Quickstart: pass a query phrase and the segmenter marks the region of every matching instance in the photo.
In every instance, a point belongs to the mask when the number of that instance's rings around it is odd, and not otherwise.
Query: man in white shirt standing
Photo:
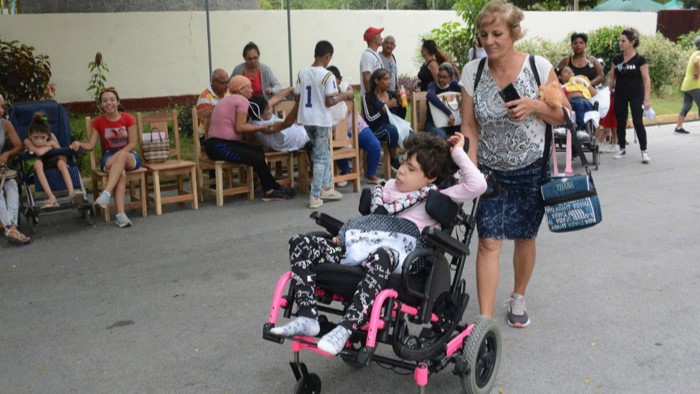
[[[381,45],[382,49],[379,53],[382,63],[384,68],[390,71],[391,75],[391,84],[389,90],[394,92],[398,91],[400,87],[398,84],[398,73],[396,59],[393,53],[396,46],[395,38],[389,34],[388,36],[384,37]]]
[[[360,61],[361,95],[364,95],[369,89],[369,84],[370,76],[374,71],[383,67],[382,61],[377,52],[378,48],[382,45],[382,39],[381,34],[384,29],[382,28],[368,27],[364,33],[364,39],[367,44],[367,47],[363,53]]]

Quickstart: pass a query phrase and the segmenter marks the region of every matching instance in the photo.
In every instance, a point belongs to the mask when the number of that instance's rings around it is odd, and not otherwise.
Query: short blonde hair
[[[478,15],[476,21],[476,25],[477,31],[480,31],[483,24],[493,22],[487,19],[491,17],[495,19],[501,17],[509,28],[514,42],[523,37],[524,33],[521,27],[521,23],[524,18],[524,14],[522,10],[516,6],[503,0],[491,0],[484,6]]]

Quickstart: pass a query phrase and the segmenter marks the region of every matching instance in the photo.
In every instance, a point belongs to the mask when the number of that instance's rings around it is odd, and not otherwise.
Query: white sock
[[[317,345],[318,349],[323,351],[332,355],[336,355],[344,348],[347,341],[350,337],[351,331],[348,329],[339,325],[331,331],[325,335],[320,340]]]
[[[291,337],[300,335],[305,336],[316,336],[320,331],[320,325],[316,319],[304,317],[298,317],[287,324],[283,326],[271,328],[270,332],[275,335],[286,337]]]

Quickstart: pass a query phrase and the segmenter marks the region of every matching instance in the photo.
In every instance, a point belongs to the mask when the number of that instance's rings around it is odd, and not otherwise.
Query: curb
[[[671,124],[676,123],[678,118],[678,114],[669,114],[667,115],[657,115],[655,120],[653,121],[646,118],[643,118],[644,125],[647,126],[667,124]],[[690,114],[690,113],[686,116],[685,121],[689,121],[696,120],[700,119],[699,114]],[[632,121],[630,116],[627,122],[627,128],[632,128],[633,126]]]

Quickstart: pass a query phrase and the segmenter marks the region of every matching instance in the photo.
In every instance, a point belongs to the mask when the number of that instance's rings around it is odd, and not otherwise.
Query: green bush
[[[549,60],[552,65],[556,66],[562,58],[570,53],[570,46],[568,40],[556,41],[555,42],[544,39],[540,37],[535,37],[527,39],[519,40],[516,44],[516,49],[533,55],[539,55],[544,57]]]
[[[605,63],[605,71],[607,72],[610,68],[613,58],[620,53],[618,43],[621,33],[626,27],[618,25],[616,26],[602,27],[587,33],[589,37],[587,45],[587,53],[598,58],[602,58]]]
[[[13,41],[8,42],[0,40],[0,93],[10,105],[15,102],[40,100],[52,97],[49,82],[51,75],[50,63],[47,55],[33,53],[36,48]]]
[[[679,46],[665,38],[660,32],[653,36],[642,36],[640,39],[640,45],[637,51],[646,58],[648,65],[652,91],[657,95],[661,95],[666,92],[667,88],[678,83],[682,80],[691,51],[685,51]]]
[[[700,34],[700,30],[690,32],[686,34],[679,36],[676,42],[682,49],[686,50],[688,49],[695,50],[694,39]]]

